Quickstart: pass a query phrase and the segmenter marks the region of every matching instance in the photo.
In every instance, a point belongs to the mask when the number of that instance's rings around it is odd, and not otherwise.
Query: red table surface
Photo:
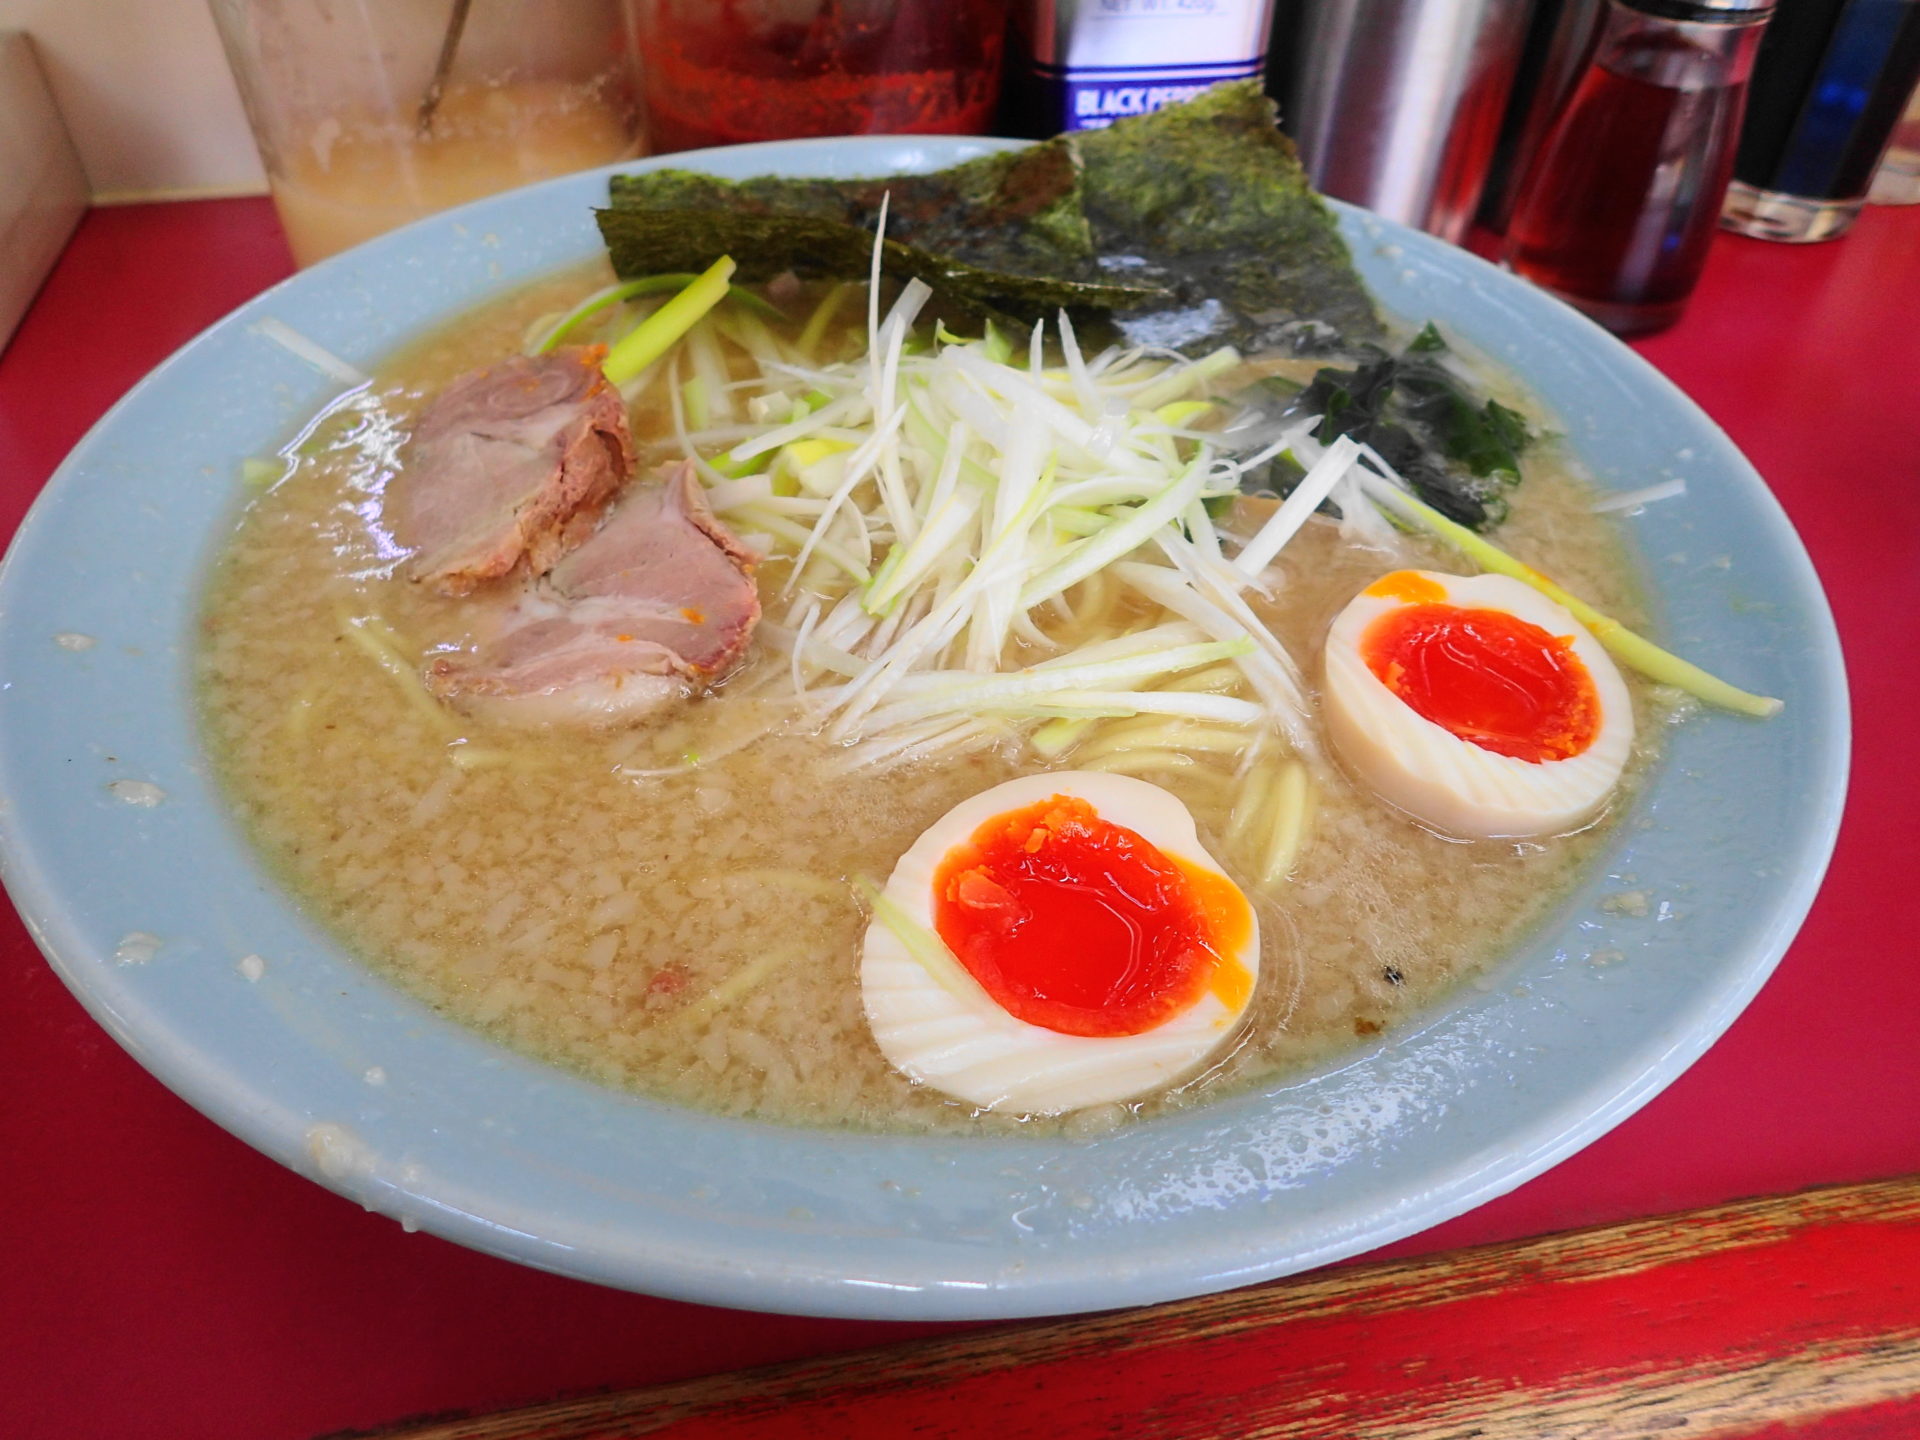
[[[268,1161],[176,1100],[115,1045],[66,993],[8,906],[0,917],[0,1168],[0,1436],[179,1436],[205,1440],[291,1440],[427,1412],[506,1407],[585,1390],[643,1384],[907,1338],[933,1327],[748,1315],[621,1293],[535,1272],[399,1229]],[[1684,321],[1636,347],[1699,401],[1749,455],[1794,519],[1829,590],[1852,673],[1856,777],[1832,870],[1803,932],[1755,1004],[1692,1071],[1607,1137],[1511,1194],[1392,1248],[1400,1254],[1521,1236],[1810,1185],[1920,1171],[1920,971],[1913,937],[1920,934],[1920,780],[1911,749],[1920,682],[1913,618],[1920,613],[1920,211],[1870,210],[1844,242],[1793,248],[1721,235]],[[268,203],[245,199],[98,210],[89,215],[0,363],[0,522],[9,536],[59,460],[119,395],[191,335],[292,270]]]

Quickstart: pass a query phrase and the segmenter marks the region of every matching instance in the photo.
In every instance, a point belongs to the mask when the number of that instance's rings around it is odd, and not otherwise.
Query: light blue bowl
[[[1068,1313],[1191,1296],[1325,1263],[1420,1230],[1512,1188],[1606,1131],[1670,1082],[1722,1032],[1771,971],[1811,902],[1838,826],[1848,754],[1844,678],[1829,612],[1804,551],[1760,479],[1711,421],[1654,370],[1572,311],[1451,246],[1348,209],[1340,216],[1361,270],[1387,308],[1434,319],[1513,368],[1562,418],[1601,484],[1626,489],[1680,473],[1689,491],[1632,519],[1670,646],[1788,704],[1770,723],[1703,714],[1675,732],[1661,772],[1588,877],[1534,941],[1417,1025],[1381,1038],[1327,1071],[1091,1141],[875,1137],[798,1130],[712,1117],[604,1090],[485,1043],[364,972],[289,903],[236,831],[212,786],[191,711],[189,660],[203,571],[238,507],[240,461],[273,451],[338,385],[256,330],[271,317],[358,366],[508,285],[593,254],[604,173],[549,182],[419,223],[298,275],[211,328],[137,386],[75,450],[33,510],[0,572],[0,856],[14,901],[55,968],[101,1023],[164,1084],[253,1146],[365,1206],[472,1247],[564,1274],[692,1301],[799,1313],[927,1319]],[[867,139],[770,144],[673,159],[720,173],[870,174],[938,167],[989,149],[992,141]],[[1603,913],[1597,902],[1630,874],[1671,906],[1647,917]],[[145,963],[115,959],[131,934],[161,941]],[[246,955],[265,957],[257,983],[235,969]]]

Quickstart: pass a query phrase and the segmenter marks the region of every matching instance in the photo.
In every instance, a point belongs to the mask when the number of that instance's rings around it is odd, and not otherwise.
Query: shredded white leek
[[[1715,706],[1760,719],[1770,718],[1783,708],[1783,700],[1747,692],[1653,644],[1519,560],[1415,498],[1382,459],[1368,455],[1377,472],[1363,468],[1358,472],[1364,492],[1370,500],[1405,523],[1422,527],[1462,552],[1489,571],[1522,581],[1570,611],[1616,659],[1658,683],[1670,685]]]
[[[1237,492],[1242,475],[1273,455],[1226,456],[1212,435],[1214,385],[1242,365],[1232,349],[1194,360],[1151,346],[1087,353],[1064,313],[1017,347],[990,325],[979,340],[916,324],[931,292],[912,281],[886,304],[874,275],[866,293],[866,354],[844,363],[819,359],[828,328],[858,287],[830,289],[793,340],[731,324],[701,329],[684,348],[687,383],[666,386],[678,450],[697,461],[712,507],[737,530],[760,536],[783,600],[759,632],[782,658],[773,683],[789,692],[801,719],[845,746],[848,767],[888,765],[1014,741],[1056,759],[1097,738],[1096,761],[1157,748],[1108,736],[1106,724],[1141,719],[1158,732],[1205,731],[1207,772],[1227,784],[1259,755],[1314,754],[1298,666],[1241,595],[1272,583],[1268,568],[1314,509],[1358,464],[1350,440],[1315,455],[1309,483],[1238,549],[1216,532],[1208,502]],[[1280,448],[1307,435],[1310,417],[1281,437]]]
[[[1633,511],[1655,502],[1684,495],[1687,489],[1684,479],[1675,478],[1634,490],[1610,495],[1594,502],[1589,509],[1594,513],[1604,513]]]
[[[1258,576],[1348,473],[1358,456],[1359,446],[1349,436],[1341,435],[1329,446],[1324,454],[1307,472],[1287,498],[1242,549],[1232,564],[1250,579]]]
[[[253,332],[278,345],[327,377],[343,384],[356,387],[366,384],[369,377],[363,372],[305,335],[272,316],[262,316],[250,328]]]

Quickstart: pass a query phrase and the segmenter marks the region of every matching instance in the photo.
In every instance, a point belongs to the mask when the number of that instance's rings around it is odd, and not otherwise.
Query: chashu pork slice
[[[463,595],[524,565],[533,576],[545,573],[587,535],[634,472],[635,455],[623,399],[600,371],[601,348],[569,347],[538,357],[518,356],[458,378],[423,409],[415,425],[405,463],[388,487],[384,513],[396,540],[414,552],[408,574],[448,595]]]
[[[711,514],[690,462],[673,471],[659,484],[635,486],[613,509],[602,526],[540,581],[529,582],[470,656],[441,658],[429,667],[426,683],[435,694],[466,711],[516,723],[603,723],[628,720],[722,679],[744,656],[761,611],[752,573],[755,557]]]

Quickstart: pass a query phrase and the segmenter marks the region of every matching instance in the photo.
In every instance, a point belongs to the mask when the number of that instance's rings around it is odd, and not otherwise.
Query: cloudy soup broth
[[[1261,922],[1261,975],[1242,1024],[1204,1067],[1156,1094],[1046,1119],[978,1109],[901,1076],[879,1052],[863,1016],[858,970],[870,908],[861,882],[881,883],[920,833],[953,805],[999,781],[1077,762],[1043,759],[1017,739],[934,760],[868,770],[849,765],[847,750],[791,714],[790,655],[757,639],[744,665],[711,693],[614,729],[517,727],[463,714],[429,695],[418,679],[429,659],[472,644],[463,606],[407,579],[381,506],[420,408],[456,375],[520,350],[530,329],[611,277],[603,264],[552,278],[488,305],[401,351],[288,449],[286,469],[249,499],[217,561],[203,608],[198,689],[206,741],[238,821],[289,891],[359,959],[439,1012],[505,1045],[603,1084],[725,1115],[876,1131],[1096,1130],[1295,1074],[1403,1024],[1513,946],[1563,894],[1644,771],[1657,724],[1646,683],[1629,676],[1639,735],[1625,784],[1599,821],[1572,835],[1525,841],[1443,839],[1380,802],[1327,757],[1313,763],[1311,821],[1283,884],[1259,888],[1227,839],[1235,795],[1234,756],[1205,753],[1146,775],[1190,806],[1203,843],[1247,893]],[[1645,613],[1620,536],[1554,442],[1533,444],[1498,543],[1631,625]],[[1399,536],[1391,554],[1344,542],[1334,525],[1315,520],[1283,552],[1256,611],[1299,661],[1312,702],[1324,637],[1335,614],[1382,573],[1404,566],[1464,574],[1471,567],[1416,536]],[[642,476],[677,453],[664,383],[635,397],[631,411]],[[771,557],[755,577],[769,618],[788,611],[792,564]],[[826,350],[857,357],[867,344],[865,304],[850,303]],[[1482,372],[1476,381],[1550,431],[1551,423],[1510,379]],[[1257,526],[1262,502],[1247,500],[1221,529]]]

